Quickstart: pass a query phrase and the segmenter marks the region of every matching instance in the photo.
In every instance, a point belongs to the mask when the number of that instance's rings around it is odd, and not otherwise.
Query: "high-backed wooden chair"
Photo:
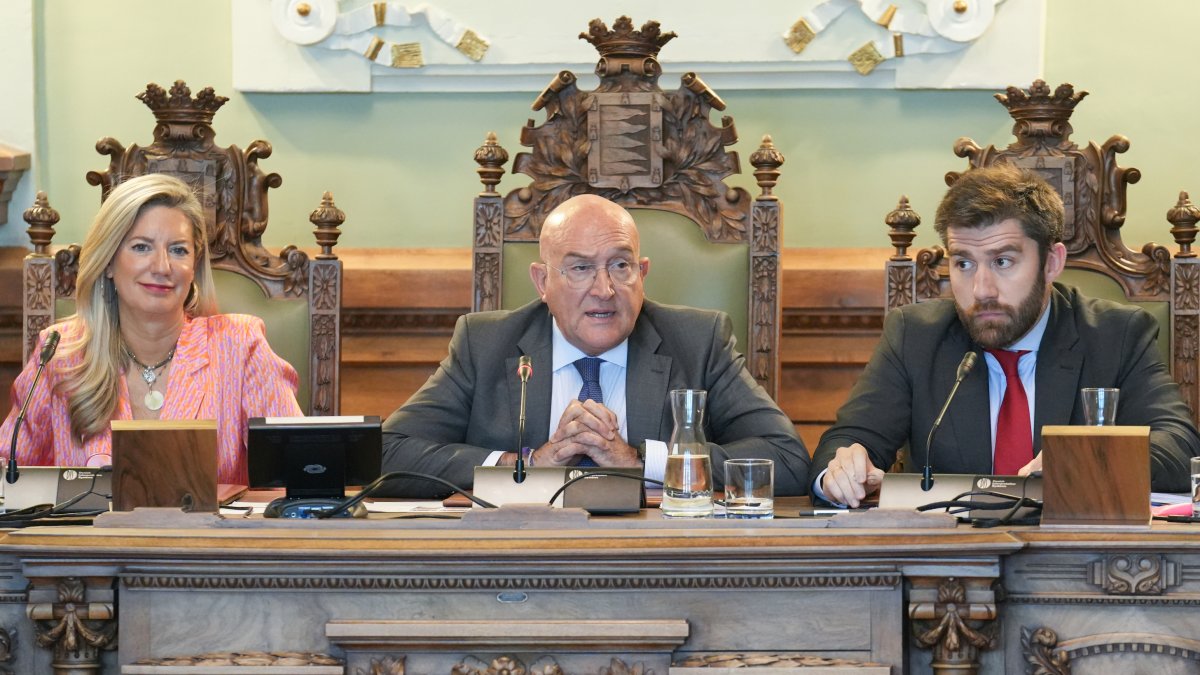
[[[1200,350],[1200,261],[1192,249],[1200,213],[1184,192],[1166,215],[1178,250],[1173,253],[1165,247],[1151,242],[1134,251],[1123,242],[1120,232],[1126,217],[1126,188],[1141,179],[1138,169],[1118,167],[1115,155],[1126,151],[1131,143],[1126,137],[1116,134],[1100,145],[1093,142],[1082,148],[1070,140],[1070,114],[1088,92],[1076,92],[1071,84],[1062,84],[1052,92],[1043,80],[1036,80],[1029,89],[1011,87],[996,97],[1014,119],[1015,142],[1002,149],[991,146],[981,148],[969,138],[960,138],[954,145],[954,153],[969,160],[969,170],[1006,162],[1037,171],[1059,190],[1065,205],[1064,242],[1069,256],[1062,280],[1083,288],[1090,295],[1121,298],[1144,306],[1160,320],[1160,347],[1195,418],[1200,407],[1200,383],[1197,378],[1197,355]],[[943,247],[936,246],[907,255],[920,218],[902,196],[899,206],[885,218],[895,253],[886,265],[886,309],[890,310],[903,305],[949,295],[948,268]],[[945,182],[952,185],[961,174],[949,171]]]
[[[300,377],[299,403],[308,414],[333,415],[339,412],[340,319],[343,267],[333,250],[345,218],[327,191],[310,217],[320,251],[314,258],[290,245],[275,256],[261,244],[268,217],[267,190],[282,184],[279,174],[265,174],[257,164],[273,152],[270,143],[257,139],[245,150],[215,146],[212,118],[226,100],[207,87],[194,97],[181,80],[168,91],[153,83],[137,97],[151,110],[157,121],[152,145],[125,147],[114,138],[102,138],[95,147],[99,153],[111,157],[108,170],[88,172],[87,181],[102,188],[101,201],[119,182],[148,173],[166,173],[184,180],[196,190],[206,211],[210,253],[221,311],[254,314],[264,318],[271,347],[298,370]],[[39,193],[35,206],[25,212],[34,249],[24,260],[24,294],[25,358],[34,345],[39,331],[72,311],[80,246],[71,245],[52,254],[51,244],[59,214],[50,206],[44,193]]]
[[[648,297],[659,301],[720,309],[729,312],[739,333],[739,348],[746,353],[749,371],[775,397],[779,376],[779,245],[783,210],[773,191],[784,159],[767,136],[751,157],[761,194],[752,199],[745,189],[728,186],[723,179],[740,171],[737,153],[724,149],[738,141],[732,118],[723,116],[720,128],[709,123],[710,109],[725,110],[725,103],[694,73],[684,74],[678,91],[664,92],[657,84],[662,69],[657,59],[658,50],[676,35],[661,32],[658,22],[649,21],[636,31],[629,17],[620,17],[610,29],[597,18],[580,37],[595,45],[601,57],[595,69],[601,84],[590,93],[578,90],[575,73],[561,71],[533,103],[533,110],[546,110],[546,120],[539,128],[531,119],[521,131],[521,143],[532,150],[516,155],[512,172],[528,175],[532,181],[503,195],[496,191],[509,156],[491,132],[475,154],[483,190],[474,200],[473,277],[473,310],[513,307],[536,297],[526,269],[537,257],[536,245],[544,217],[569,197],[587,193],[603,196],[630,209],[639,225],[643,252],[655,262],[646,283]]]

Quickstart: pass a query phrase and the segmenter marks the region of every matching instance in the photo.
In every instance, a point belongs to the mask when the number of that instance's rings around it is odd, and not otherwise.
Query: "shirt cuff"
[[[644,470],[644,478],[662,481],[665,474],[665,467],[668,451],[667,446],[664,442],[655,440],[646,440],[645,445]]]
[[[504,451],[493,451],[487,456],[481,466],[497,466],[500,460],[505,453]]]
[[[811,495],[835,507],[844,509],[849,508],[848,504],[839,503],[828,498],[821,488],[824,475],[827,473],[828,469],[826,468],[819,473],[812,486]]]

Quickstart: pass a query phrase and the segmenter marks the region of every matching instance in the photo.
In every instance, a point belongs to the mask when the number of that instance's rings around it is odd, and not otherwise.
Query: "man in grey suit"
[[[912,465],[930,462],[937,473],[1024,474],[1041,469],[1036,443],[1043,425],[1083,424],[1079,390],[1084,387],[1120,388],[1117,424],[1151,426],[1151,479],[1155,491],[1189,490],[1189,458],[1200,451],[1200,438],[1156,345],[1157,322],[1143,309],[1082,296],[1076,289],[1054,282],[1064,267],[1066,251],[1062,241],[1064,210],[1058,193],[1033,172],[1003,165],[966,172],[948,191],[936,214],[935,227],[948,251],[953,298],[914,304],[889,313],[878,348],[833,425],[822,437],[814,457],[814,495],[835,503],[856,506],[882,482],[883,471],[894,463],[899,449],[908,443]],[[967,373],[930,448],[925,446],[932,424],[951,389],[966,352],[975,352],[980,364]]]
[[[530,275],[541,299],[514,310],[466,314],[458,320],[447,357],[423,387],[387,420],[384,426],[384,471],[405,470],[435,475],[465,488],[472,484],[474,466],[514,464],[516,457],[520,356],[530,356],[534,370],[528,381],[526,439],[532,467],[591,463],[604,467],[644,467],[647,478],[661,479],[665,464],[665,445],[673,428],[668,392],[677,388],[707,389],[705,428],[717,484],[721,483],[723,461],[731,456],[774,459],[776,495],[805,494],[809,481],[809,455],[790,421],[746,370],[743,356],[735,350],[731,320],[723,313],[657,304],[644,299],[643,281],[651,262],[640,256],[639,237],[633,219],[622,207],[598,196],[581,195],[564,202],[545,219],[540,236],[540,261],[530,265]],[[393,482],[391,492],[416,497],[437,497],[449,492],[432,482],[405,479]]]

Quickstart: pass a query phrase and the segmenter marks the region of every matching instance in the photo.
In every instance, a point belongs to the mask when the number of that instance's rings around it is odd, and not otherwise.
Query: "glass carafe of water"
[[[713,487],[710,455],[702,427],[707,392],[703,390],[682,389],[670,391],[674,423],[674,428],[668,448],[661,512],[668,517],[710,517],[713,512]]]

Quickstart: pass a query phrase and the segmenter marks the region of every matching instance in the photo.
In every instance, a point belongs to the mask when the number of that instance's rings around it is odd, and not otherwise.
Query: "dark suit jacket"
[[[493,450],[515,451],[520,387],[516,375],[519,356],[530,355],[534,366],[527,393],[526,446],[537,448],[549,439],[552,380],[552,319],[545,305],[537,300],[516,310],[466,314],[458,320],[446,358],[424,386],[384,423],[384,471],[407,470],[436,475],[465,488],[473,484],[473,468],[481,464]],[[728,457],[775,459],[775,488],[778,495],[805,494],[809,483],[809,455],[790,421],[744,368],[744,357],[735,350],[731,321],[722,313],[645,302],[630,338],[626,388],[628,443],[636,448],[646,439],[668,441],[674,427],[667,392],[679,388],[700,388],[708,391],[704,429],[711,451],[716,484],[723,483],[723,462]],[[410,496],[440,496],[449,492],[438,484],[417,480],[396,480],[390,492]]]
[[[1151,472],[1153,489],[1161,491],[1186,491],[1190,488],[1188,459],[1200,450],[1200,437],[1156,346],[1157,322],[1145,311],[1135,307],[1081,296],[1076,289],[1054,283],[1049,319],[1037,356],[1034,443],[1039,442],[1043,425],[1083,424],[1079,392],[1081,387],[1120,387],[1117,424],[1151,426]],[[909,443],[912,470],[925,464],[927,435],[954,382],[957,366],[967,350],[978,350],[958,318],[952,300],[938,300],[906,306],[888,315],[881,340],[869,364],[837,416],[837,422],[822,437],[812,463],[814,479],[828,464],[839,447],[858,442],[867,448],[874,466],[885,469],[892,465],[900,448]],[[932,462],[935,473],[991,473],[992,467],[987,368],[980,362],[964,381],[933,441]]]

